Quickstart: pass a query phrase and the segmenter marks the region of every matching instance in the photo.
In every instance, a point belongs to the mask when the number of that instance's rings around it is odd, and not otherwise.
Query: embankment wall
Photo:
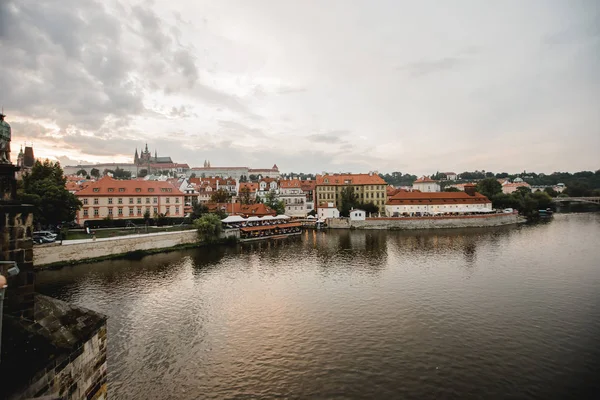
[[[363,221],[351,221],[348,219],[332,219],[328,220],[329,227],[335,229],[347,229],[351,228],[360,229],[403,229],[407,230],[416,229],[438,229],[474,227],[487,227],[514,224],[519,223],[519,217],[517,213],[511,214],[474,215],[470,216],[433,217],[395,218],[368,218]]]
[[[111,238],[105,238],[93,240],[82,240],[64,241],[62,245],[58,243],[45,245],[34,246],[33,251],[34,266],[37,268],[52,264],[67,263],[128,253],[139,251],[162,249],[166,249],[178,246],[192,244],[198,242],[198,234],[196,230],[186,230],[188,231],[152,233],[154,234],[133,235]],[[223,237],[239,237],[239,230],[232,230],[224,232]]]

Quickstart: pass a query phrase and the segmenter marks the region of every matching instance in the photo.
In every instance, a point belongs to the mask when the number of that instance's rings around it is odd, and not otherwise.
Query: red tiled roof
[[[284,189],[285,188],[301,188],[302,186],[302,181],[298,179],[292,179],[288,180],[281,180],[279,183],[280,188]]]
[[[413,184],[416,183],[435,183],[436,181],[429,178],[429,177],[424,176],[420,178],[416,180],[415,180]]]
[[[379,175],[375,174],[333,174],[329,175],[316,175],[316,185],[365,185],[369,184],[378,185],[385,185],[386,183]]]
[[[222,210],[231,215],[253,216],[277,215],[276,211],[269,208],[269,207],[262,203],[248,205],[244,205],[240,203],[207,203],[208,211],[213,211]]]
[[[250,182],[242,182],[241,184],[240,182],[239,188],[240,192],[241,192],[243,188],[248,188],[250,192],[251,193],[256,192],[258,189],[258,183]]]
[[[475,193],[472,197],[464,192],[414,192],[400,192],[389,198],[387,204],[390,205],[401,205],[424,204],[471,204],[490,203],[490,200],[485,196],[479,193]]]
[[[141,195],[160,195],[179,196],[184,194],[168,182],[158,181],[130,180],[118,180],[106,176],[75,193],[78,196],[98,196]]]

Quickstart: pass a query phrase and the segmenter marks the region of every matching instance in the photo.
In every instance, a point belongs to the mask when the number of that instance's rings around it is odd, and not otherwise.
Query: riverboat
[[[553,217],[553,211],[549,208],[548,208],[544,210],[538,210],[538,211],[540,218],[549,218]]]

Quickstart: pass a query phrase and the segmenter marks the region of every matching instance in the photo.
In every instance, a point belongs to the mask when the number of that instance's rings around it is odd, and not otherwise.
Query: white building
[[[279,183],[279,199],[285,203],[285,215],[293,217],[305,217],[312,208],[308,209],[307,204],[307,197],[302,188],[302,182],[297,179],[292,179],[288,180],[281,180]]]
[[[366,213],[364,210],[356,209],[352,209],[349,214],[351,222],[352,221],[364,221],[366,218]]]
[[[277,180],[273,178],[263,178],[259,180],[258,185],[257,196],[263,198],[265,197],[268,192],[274,191],[278,196],[279,192],[279,186]]]
[[[456,173],[452,172],[444,172],[442,173],[446,176],[446,180],[454,181],[457,180],[458,176]]]
[[[320,205],[317,211],[318,218],[324,220],[328,218],[339,218],[340,214],[338,209],[335,207],[334,203],[327,203],[324,205]]]
[[[418,190],[421,192],[425,192],[429,193],[434,192],[440,192],[441,188],[438,182],[427,177],[423,176],[423,177],[416,180],[413,183],[412,190]]]
[[[457,213],[461,214],[474,212],[475,213],[492,211],[492,203],[487,197],[476,192],[474,185],[467,185],[464,192],[439,192],[435,193],[419,192],[400,192],[389,198],[386,207],[386,214],[388,217],[411,216],[427,214],[450,213]]]

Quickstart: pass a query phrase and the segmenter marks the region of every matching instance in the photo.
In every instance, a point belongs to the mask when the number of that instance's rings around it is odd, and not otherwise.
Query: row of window
[[[172,188],[160,188],[161,193],[162,192],[172,192]],[[95,187],[97,188],[93,188],[93,192],[100,192],[100,187]],[[118,188],[118,192],[124,192],[127,190],[124,188]],[[143,190],[140,188],[135,188],[135,192],[139,193]],[[148,188],[147,192],[155,192],[154,188]],[[108,188],[107,191],[109,192],[113,192],[116,190],[113,188]]]
[[[150,212],[150,208],[146,206],[142,213],[142,207],[138,207],[134,211],[134,207],[130,207],[128,211],[128,216],[135,216],[133,215],[142,216],[146,212]],[[124,216],[124,210],[121,206],[117,210],[117,216]],[[99,217],[99,208],[93,208],[93,217]],[[89,209],[85,208],[83,211],[83,217],[89,217]],[[114,208],[108,208],[108,216],[114,216]],[[175,214],[178,215],[180,209],[177,205],[175,208]],[[153,207],[154,214],[158,214],[158,207]],[[167,216],[169,213],[169,208],[167,208]]]
[[[372,192],[368,193],[361,193],[356,195],[359,196],[361,200],[364,199],[377,199],[384,198],[384,194],[379,192]],[[319,193],[318,197],[320,201],[321,200],[332,200],[336,197],[334,193]]]
[[[124,198],[117,198],[117,204],[124,204]],[[89,204],[88,198],[83,198],[82,202],[85,206]],[[98,206],[99,202],[99,198],[93,198],[93,204]],[[151,199],[153,204],[158,204],[158,199],[159,198],[155,197]],[[171,197],[165,197],[165,204],[170,204]],[[136,200],[136,204],[142,204],[142,198],[138,197]],[[145,204],[150,204],[151,202],[149,197],[145,197]],[[134,204],[134,198],[129,198],[128,203],[130,204]],[[175,203],[180,203],[180,197],[175,197]],[[108,198],[108,204],[113,204],[113,198]]]

